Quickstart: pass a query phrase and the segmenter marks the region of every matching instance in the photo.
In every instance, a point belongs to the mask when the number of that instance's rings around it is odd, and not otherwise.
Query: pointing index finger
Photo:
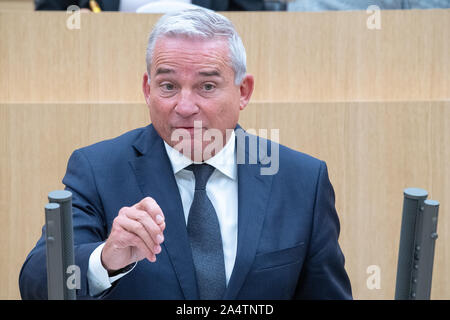
[[[150,197],[146,197],[137,204],[135,206],[136,209],[142,210],[148,213],[156,223],[160,226],[164,225],[164,221],[165,221],[164,215],[161,209],[157,203],[154,199]]]

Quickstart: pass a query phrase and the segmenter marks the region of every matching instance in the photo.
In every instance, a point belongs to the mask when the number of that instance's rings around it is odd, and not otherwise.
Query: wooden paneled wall
[[[240,32],[247,48],[249,71],[256,77],[256,90],[251,103],[241,114],[241,125],[248,129],[279,129],[281,143],[326,161],[336,194],[336,204],[341,222],[341,242],[356,299],[392,299],[394,295],[403,193],[405,187],[419,187],[428,190],[431,198],[441,202],[433,280],[432,299],[450,299],[450,221],[448,217],[450,198],[450,10],[408,11],[382,11],[382,30],[367,30],[365,12],[286,13],[227,13]],[[66,29],[67,13],[0,12],[0,224],[3,228],[0,234],[0,299],[19,299],[18,276],[21,265],[40,235],[48,192],[63,187],[61,183],[69,155],[76,148],[119,135],[128,130],[149,124],[150,119],[140,90],[142,74],[145,70],[145,47],[149,31],[158,16],[114,13],[82,14],[80,30]],[[381,289],[367,289],[367,268],[375,264],[381,269]]]
[[[29,11],[33,11],[35,6],[34,5],[34,0],[0,0],[0,10],[5,11],[22,11],[20,12]]]
[[[248,71],[257,78],[253,101],[281,101],[285,102],[308,101],[387,101],[440,100],[448,98],[450,83],[450,10],[433,10],[381,11],[381,30],[369,30],[366,24],[368,16],[365,11],[344,12],[286,13],[266,12],[224,13],[233,20],[247,48]],[[64,12],[33,12],[17,13],[0,11],[0,71],[0,101],[65,102],[105,101],[122,102],[143,102],[140,82],[145,68],[145,50],[149,31],[160,15],[125,14],[116,12],[98,14],[82,13],[80,19],[80,29],[67,29],[67,21],[71,16]]]

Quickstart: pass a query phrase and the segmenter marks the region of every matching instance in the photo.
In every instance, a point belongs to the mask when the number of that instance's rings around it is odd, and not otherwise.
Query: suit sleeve
[[[90,298],[87,277],[89,258],[94,249],[100,245],[107,237],[102,204],[98,194],[93,171],[88,159],[81,150],[77,150],[71,156],[68,163],[66,174],[63,180],[67,190],[72,192],[72,203],[74,235],[74,244],[75,264],[80,267],[81,275],[81,287],[77,292],[77,299]],[[46,247],[45,242],[45,225],[42,230],[42,235],[26,259],[19,276],[19,288],[23,299],[47,299]]]
[[[316,190],[312,231],[306,260],[300,276],[296,291],[296,298],[301,299],[352,299],[352,293],[350,281],[344,267],[345,259],[338,243],[340,228],[339,220],[335,207],[335,196],[334,191],[329,179],[326,164],[321,162]]]

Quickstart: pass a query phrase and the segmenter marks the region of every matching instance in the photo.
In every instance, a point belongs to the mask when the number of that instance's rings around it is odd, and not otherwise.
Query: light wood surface
[[[22,11],[20,12],[29,11],[34,11],[34,1],[32,0],[0,0],[0,11]]]
[[[234,23],[242,37],[247,50],[249,72],[255,75],[256,83],[253,101],[384,101],[438,100],[447,99],[450,86],[450,9],[381,11],[381,30],[369,30],[366,23],[369,16],[365,11],[304,13],[300,12],[225,12]],[[64,12],[32,12],[28,13],[0,12],[0,71],[0,101],[9,102],[25,101],[36,102],[79,102],[84,101],[143,102],[142,94],[139,86],[145,67],[145,49],[149,32],[159,15],[137,14],[127,14],[115,12],[97,14],[81,13],[80,29],[69,30],[66,25],[69,15]]]
[[[393,299],[394,295],[403,195],[403,188],[418,187],[428,190],[431,198],[440,201],[440,207],[432,293],[433,299],[450,299],[450,278],[448,271],[450,264],[450,220],[448,216],[450,197],[450,101],[444,102],[274,103],[252,103],[241,114],[240,122],[245,129],[279,129],[281,143],[326,161],[336,194],[336,204],[341,224],[340,244],[346,257],[346,266],[352,282],[354,297],[358,299]],[[126,131],[150,123],[145,104],[4,104],[0,105],[0,144],[1,148],[0,171],[0,223],[3,227],[0,237],[0,283],[0,299],[19,298],[18,276],[21,265],[39,237],[44,220],[44,206],[47,202],[47,192],[64,187],[61,183],[69,156],[74,149],[105,139],[114,137]],[[369,276],[366,272],[369,265],[378,265],[381,271],[381,289],[369,290],[365,284]]]

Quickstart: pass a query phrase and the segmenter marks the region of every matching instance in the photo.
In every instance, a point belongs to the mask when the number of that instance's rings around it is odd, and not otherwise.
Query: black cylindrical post
[[[72,193],[64,190],[56,190],[58,191],[53,191],[48,194],[49,203],[57,203],[60,207],[60,224],[62,239],[62,255],[63,265],[64,283],[60,284],[64,287],[64,300],[76,300],[76,290],[68,287],[67,283],[68,273],[67,274],[68,267],[74,265],[74,247],[73,236],[72,213]]]
[[[415,239],[415,232],[417,220],[420,211],[423,210],[424,202],[428,195],[428,191],[417,188],[409,188],[404,190],[404,196],[402,217],[400,239],[398,259],[396,284],[395,297],[396,300],[406,300],[414,298],[411,291],[413,264],[414,253],[418,249],[414,247]]]

